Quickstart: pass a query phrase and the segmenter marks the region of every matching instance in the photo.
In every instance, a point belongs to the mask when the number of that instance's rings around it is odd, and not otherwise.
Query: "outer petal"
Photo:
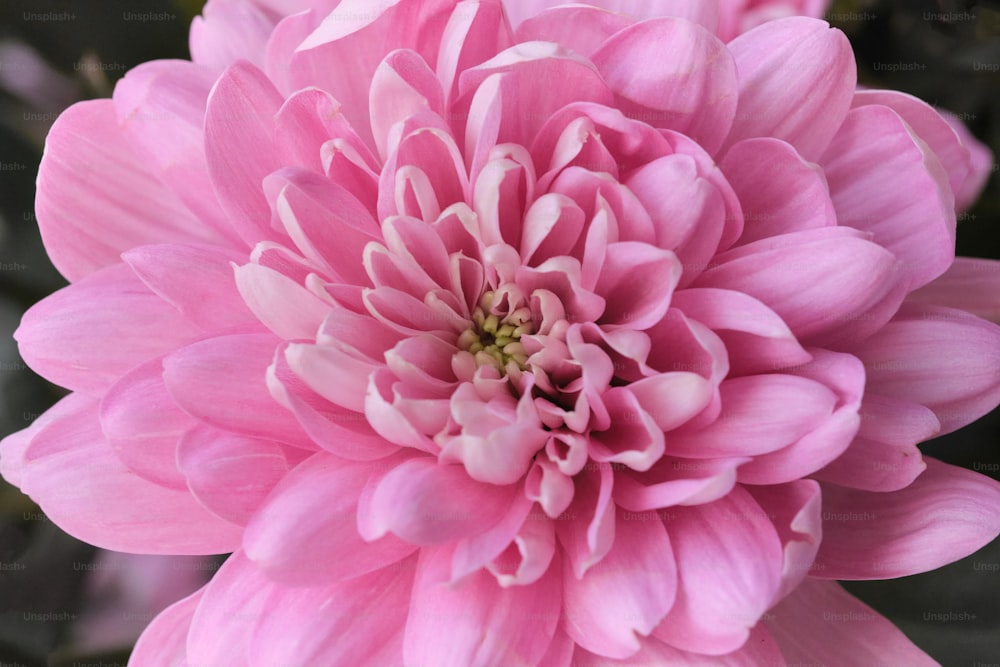
[[[203,591],[202,597],[194,614],[187,640],[188,667],[199,665],[223,665],[241,667],[249,666],[251,634],[259,621],[267,612],[265,603],[275,586],[256,565],[249,561],[241,551],[235,551],[214,575]]]
[[[307,588],[275,587],[262,606],[267,610],[251,633],[249,666],[254,667],[273,667],[277,665],[346,665],[370,666],[402,664],[403,633],[410,604],[410,593],[417,560],[413,558],[392,567],[330,586],[315,586]]]
[[[210,425],[238,433],[310,448],[314,447],[291,413],[270,396],[266,381],[266,374],[279,341],[270,333],[260,334],[241,334],[211,338],[183,348],[164,359],[164,381],[172,397],[185,412]]]
[[[587,4],[622,15],[637,22],[659,17],[680,17],[699,23],[714,32],[718,19],[718,0],[701,0],[697,2],[686,0],[658,0],[652,3],[645,0],[588,0]],[[517,27],[524,20],[552,6],[568,4],[562,0],[504,0],[504,5],[513,26]]]
[[[274,137],[274,118],[284,100],[263,72],[243,60],[229,67],[216,83],[208,100],[205,122],[205,149],[211,179],[220,203],[240,237],[250,245],[265,240],[279,240],[282,236],[270,227],[270,211],[262,186],[263,178],[279,167]]]
[[[807,579],[790,595],[768,613],[766,624],[777,641],[788,664],[859,665],[896,664],[918,667],[934,667],[939,664],[918,648],[892,623],[842,589],[837,583]]]
[[[832,198],[840,224],[871,232],[875,242],[890,250],[900,261],[900,269],[912,289],[922,286],[943,273],[954,259],[955,227],[954,198],[948,185],[948,175],[935,155],[896,112],[884,106],[874,105],[853,109],[847,116],[833,141],[820,160],[828,181]]]
[[[932,282],[907,296],[908,301],[960,309],[996,323],[1000,323],[1000,261],[962,257],[956,257],[954,262],[947,271]]]
[[[362,536],[370,541],[391,532],[412,543],[426,545],[448,542],[481,533],[502,519],[518,490],[515,486],[500,487],[471,480],[462,467],[455,465],[440,465],[428,456],[400,463],[375,485],[372,493],[362,498],[358,516]]]
[[[258,325],[257,319],[247,307],[236,288],[231,262],[245,263],[247,258],[246,254],[227,250],[217,246],[172,243],[142,246],[128,250],[121,256],[148,288],[177,309],[186,317],[207,331]]]
[[[616,526],[614,545],[605,557],[578,581],[568,560],[563,570],[565,625],[567,633],[581,646],[591,651],[614,658],[626,658],[640,649],[639,635],[647,637],[673,606],[677,587],[677,568],[671,555],[671,543],[659,515],[653,512],[639,513],[620,513]]]
[[[879,332],[861,344],[856,353],[866,366],[868,378],[868,390],[922,404],[934,411],[941,424],[942,433],[947,433],[974,421],[995,407],[1000,400],[1000,327],[959,310],[919,304],[906,304],[895,318]]]
[[[655,637],[681,649],[712,655],[721,655],[740,648],[748,639],[750,631],[771,603],[780,583],[783,558],[781,541],[761,507],[740,487],[736,487],[727,497],[709,504],[672,510],[666,524],[674,546],[674,554],[678,564],[679,586],[675,606],[654,632]]]
[[[128,667],[147,667],[151,665],[158,665],[164,667],[187,667],[186,641],[192,618],[203,594],[203,589],[185,598],[176,602],[158,614],[140,636],[129,657]]]
[[[204,122],[207,98],[218,73],[189,61],[159,60],[143,64],[131,70],[114,86],[114,105],[123,134],[134,147],[138,155],[155,170],[157,176],[195,216],[198,221],[217,231],[220,236],[237,245],[241,245],[239,239],[219,205],[209,177],[204,148]]]
[[[157,178],[128,142],[116,122],[113,101],[104,99],[78,103],[63,113],[48,134],[38,177],[36,208],[42,238],[52,263],[72,282],[104,266],[117,263],[121,252],[135,246],[161,242],[216,240],[218,235],[194,216]]]
[[[417,548],[390,535],[373,542],[366,542],[358,532],[356,514],[361,491],[374,469],[386,463],[365,464],[347,463],[322,452],[310,458],[285,477],[250,522],[244,536],[244,547],[248,558],[257,563],[275,580],[293,585],[323,585],[370,572],[397,563]]]
[[[849,109],[856,84],[856,68],[850,43],[841,31],[831,29],[825,22],[805,17],[793,17],[767,23],[739,36],[727,45],[736,62],[740,84],[738,109],[728,144],[752,137],[774,137],[791,143],[805,159],[815,161],[831,141]]]
[[[262,57],[267,39],[274,27],[273,15],[263,10],[257,3],[240,0],[213,0],[204,7],[203,15],[192,20],[189,43],[192,58],[195,62],[219,69],[223,68],[240,59],[256,61]]]
[[[449,586],[451,554],[449,549],[426,549],[422,554],[415,582],[409,617],[407,621],[404,649],[404,663],[408,665],[433,665],[437,667],[491,667],[498,664],[507,667],[532,667],[538,664],[553,640],[560,617],[560,570],[555,564],[546,575],[532,585],[500,588],[489,574],[482,572],[471,575],[454,586]]]
[[[620,31],[603,43],[591,57],[617,98],[618,105],[627,115],[637,117],[656,127],[676,130],[694,139],[710,153],[715,153],[725,140],[737,110],[737,80],[736,65],[726,46],[710,32],[702,27],[681,19],[659,19],[642,22]]]
[[[143,480],[124,467],[105,440],[100,428],[97,400],[75,394],[63,399],[59,417],[38,431],[25,452],[21,483],[22,490],[38,502],[48,517],[65,531],[84,541],[112,550],[136,553],[192,555],[229,552],[238,545],[241,530],[209,513],[186,492],[167,489]]]
[[[996,511],[1000,498],[1000,483],[985,476],[926,458],[927,470],[905,489],[889,493],[873,493],[825,484],[823,492],[824,538],[817,557],[816,576],[833,579],[881,579],[899,577],[933,569],[967,556],[997,537],[1000,532],[1000,516]]]
[[[169,488],[186,489],[186,483],[176,464],[177,446],[183,433],[197,424],[196,420],[180,410],[170,396],[163,381],[162,360],[156,359],[138,367],[119,380],[102,398],[100,406],[101,427],[111,446],[125,465],[142,478]]]
[[[147,289],[127,266],[118,265],[108,267],[48,297],[28,310],[15,334],[21,355],[31,368],[50,381],[73,390],[94,393],[104,390],[133,367],[157,357],[202,335],[201,331],[169,304]]]
[[[177,467],[185,476],[192,494],[211,511],[222,518],[240,525],[246,525],[275,485],[291,468],[292,463],[288,461],[281,446],[273,442],[234,434],[203,426],[189,432],[181,439],[177,449]]]

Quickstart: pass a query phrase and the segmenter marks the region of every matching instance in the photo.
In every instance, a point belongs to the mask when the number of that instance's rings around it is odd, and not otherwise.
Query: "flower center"
[[[474,356],[477,366],[491,365],[504,373],[510,364],[514,364],[520,371],[526,370],[528,357],[521,342],[521,336],[532,332],[530,310],[526,307],[517,308],[505,314],[501,311],[497,312],[499,304],[495,304],[495,291],[486,291],[481,298],[478,305],[472,314],[472,325],[461,333],[458,339],[458,348]]]

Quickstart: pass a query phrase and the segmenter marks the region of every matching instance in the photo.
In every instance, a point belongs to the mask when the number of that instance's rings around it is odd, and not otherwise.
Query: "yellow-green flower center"
[[[493,311],[494,301],[494,292],[488,290],[481,298],[477,307],[472,314],[472,326],[461,333],[458,339],[458,348],[474,355],[478,365],[492,365],[503,371],[511,361],[521,370],[525,370],[528,358],[520,339],[522,335],[531,333],[530,309],[524,307],[518,308],[504,315],[499,315]]]

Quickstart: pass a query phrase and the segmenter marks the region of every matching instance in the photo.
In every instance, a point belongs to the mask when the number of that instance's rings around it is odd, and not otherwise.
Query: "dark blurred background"
[[[133,66],[156,58],[187,58],[187,29],[191,18],[199,13],[203,0],[52,1],[44,0],[4,0],[0,8],[0,437],[26,427],[63,393],[35,375],[21,362],[11,336],[26,308],[65,283],[48,261],[40,241],[33,212],[34,182],[45,135],[58,113],[75,100],[110,95],[114,82]],[[130,639],[149,619],[140,608],[156,596],[135,599],[141,578],[190,579],[190,572],[208,572],[213,566],[194,561],[168,566],[116,561],[60,532],[27,498],[0,480],[0,664],[24,667],[98,664],[102,667],[125,667]],[[851,38],[858,60],[860,79],[865,85],[903,90],[958,114],[979,139],[1000,155],[1000,0],[837,0],[827,18]],[[1000,665],[1000,545],[1000,540],[966,559],[930,573],[891,581],[847,584],[850,591],[896,622],[912,639],[946,667]],[[999,410],[963,430],[923,445],[926,454],[1000,478],[1000,414]],[[1000,259],[1000,179],[995,165],[983,199],[959,221],[958,252],[963,255]],[[93,619],[104,612],[103,625]]]

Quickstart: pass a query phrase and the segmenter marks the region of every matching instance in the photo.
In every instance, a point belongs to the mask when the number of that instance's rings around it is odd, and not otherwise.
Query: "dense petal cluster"
[[[961,280],[953,267],[956,211],[974,199],[989,158],[962,129],[916,98],[889,91],[857,91],[854,57],[846,37],[816,18],[818,2],[596,2],[568,5],[543,0],[211,1],[191,31],[192,62],[154,61],[129,72],[110,99],[76,104],[52,128],[39,177],[38,218],[50,256],[72,285],[30,309],[17,334],[22,355],[39,374],[74,391],[26,430],[3,441],[2,470],[68,532],[106,548],[139,553],[234,553],[206,587],[159,616],[140,641],[131,664],[320,665],[725,665],[933,663],[883,618],[858,627],[837,622],[867,609],[830,580],[894,577],[934,568],[972,552],[1000,533],[1000,486],[985,477],[922,458],[917,443],[972,422],[1000,402],[1000,328],[971,314],[990,311],[982,302],[947,304]]]

